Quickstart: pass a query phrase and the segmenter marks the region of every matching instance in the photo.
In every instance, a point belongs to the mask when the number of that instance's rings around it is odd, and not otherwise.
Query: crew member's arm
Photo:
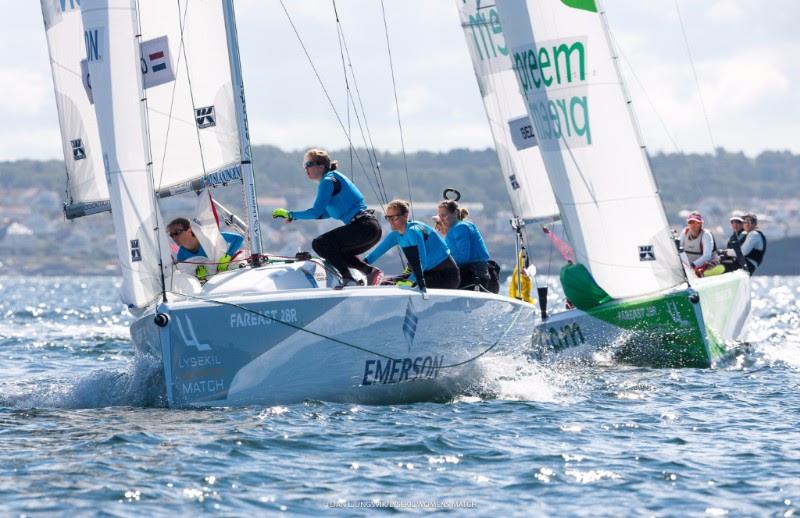
[[[742,243],[741,250],[743,255],[746,256],[750,253],[755,249],[757,249],[757,245],[761,240],[761,235],[757,232],[753,231],[748,233],[743,244]]]
[[[398,244],[397,236],[399,235],[394,231],[389,233],[377,247],[372,250],[364,259],[365,262],[371,265],[386,253],[390,249]]]
[[[330,217],[327,211],[327,207],[331,200],[333,194],[334,182],[330,178],[325,178],[320,181],[315,201],[312,207],[306,210],[297,212],[291,211],[289,213],[290,219],[325,219]]]
[[[701,235],[703,251],[702,255],[692,263],[692,266],[696,268],[701,267],[705,265],[710,262],[713,256],[713,252],[714,246],[713,238],[709,232],[704,231]]]

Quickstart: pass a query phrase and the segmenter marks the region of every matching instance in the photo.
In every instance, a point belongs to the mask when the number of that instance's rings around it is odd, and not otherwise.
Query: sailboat
[[[575,264],[565,265],[560,275],[565,294],[573,308],[545,316],[534,331],[532,346],[538,357],[583,356],[605,349],[624,362],[650,366],[707,367],[726,354],[726,345],[740,334],[750,309],[750,283],[748,273],[741,271],[700,279],[683,263],[675,245],[641,139],[632,106],[619,71],[606,19],[596,0],[498,0],[490,5],[475,1],[475,19],[485,20],[479,44],[494,41],[494,48],[508,57],[503,62],[515,77],[549,182],[538,181],[538,190],[552,189],[568,241],[574,250]]]
[[[137,351],[162,361],[168,404],[176,407],[297,403],[308,399],[360,403],[393,403],[448,399],[480,383],[483,373],[481,358],[527,342],[533,331],[534,306],[521,301],[476,291],[426,290],[392,286],[337,288],[336,274],[320,261],[301,253],[295,258],[271,258],[262,253],[241,70],[232,0],[173,2],[162,0],[42,0],[70,185],[70,218],[111,210],[122,272],[121,298],[135,318],[130,332]],[[204,284],[173,265],[160,203],[176,194],[200,192],[197,207],[203,207],[207,190],[225,183],[243,185],[250,258],[242,267],[215,274]],[[217,232],[197,236],[207,251],[220,239]],[[82,141],[82,154],[76,155],[71,140]]]

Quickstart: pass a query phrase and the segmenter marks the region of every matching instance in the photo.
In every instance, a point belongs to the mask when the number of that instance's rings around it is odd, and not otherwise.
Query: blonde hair
[[[304,161],[312,161],[318,165],[324,165],[327,171],[332,171],[337,170],[338,161],[331,159],[327,151],[317,148],[313,148],[305,152],[304,157]]]
[[[386,207],[386,210],[393,209],[397,210],[402,215],[409,214],[410,210],[410,202],[400,199],[396,199],[389,202]]]
[[[467,218],[469,214],[468,209],[464,208],[460,208],[458,203],[454,200],[445,200],[439,203],[438,207],[446,209],[451,214],[455,213],[458,220],[463,220]]]

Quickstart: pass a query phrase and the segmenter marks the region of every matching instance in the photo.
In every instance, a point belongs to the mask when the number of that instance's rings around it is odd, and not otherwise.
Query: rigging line
[[[178,79],[180,72],[180,65],[183,57],[180,48],[179,50],[176,65],[175,79],[173,82],[169,111],[164,113],[154,109],[152,111],[166,115],[168,121],[166,131],[164,138],[163,153],[161,157],[161,164],[159,172],[158,187],[161,188],[164,174],[164,168],[166,157],[172,121],[173,121],[173,112]],[[183,43],[183,39],[181,39],[180,46],[182,49]],[[180,18],[180,7],[178,4],[179,14],[179,20]],[[148,113],[151,111],[149,108]]]
[[[353,110],[365,148],[372,169],[372,173],[378,183],[381,196],[379,196],[379,203],[383,210],[384,204],[388,202],[388,197],[381,172],[380,167],[369,127],[367,118],[354,69],[347,44],[343,26],[338,17],[337,11],[337,31],[339,36],[340,48],[340,54],[344,48],[343,62],[345,54],[347,57],[347,64],[350,70],[350,74],[356,94],[355,99],[360,103],[358,107],[354,105]],[[348,90],[351,99],[353,100],[352,91]],[[362,116],[364,120],[364,126],[360,125]],[[351,154],[354,147],[351,142]],[[361,117],[359,117],[359,107],[361,111]],[[362,167],[366,175],[368,171]],[[345,69],[345,76],[347,76],[347,69]],[[367,136],[369,139],[369,144],[367,141]]]
[[[693,57],[691,51],[687,35],[679,6],[678,0],[674,0],[674,3],[687,53],[690,63],[702,110],[708,134],[713,150],[717,149],[716,143],[712,133],[710,122],[699,81]]]
[[[347,131],[345,126],[319,73],[291,17],[285,5],[283,0],[279,0],[286,16],[295,34],[318,81],[340,127],[344,133],[348,142],[352,142],[351,136]],[[355,157],[362,169],[366,170],[360,156],[356,150],[354,152]],[[379,195],[367,176],[371,188],[378,199]]]
[[[180,48],[179,53],[183,54],[185,62],[187,81],[191,104],[194,111],[197,107],[195,102],[188,57],[186,55],[186,50],[184,36],[184,29],[188,12],[189,1],[187,0],[182,20],[180,16],[180,8],[181,0],[177,0],[178,10],[179,8]],[[200,158],[204,181],[207,177],[207,171],[203,149],[202,141],[200,135],[200,129],[195,122],[195,132],[200,153]]]
[[[143,119],[146,144],[147,142],[147,165],[145,170],[150,186],[151,191],[150,196],[152,207],[155,226],[152,228],[156,245],[155,247],[158,254],[158,265],[161,291],[160,295],[165,302],[167,298],[165,267],[163,259],[162,241],[159,234],[161,227],[159,206],[155,194],[155,179],[153,175],[152,138],[150,131],[150,127],[148,109],[148,100],[144,88],[143,77],[139,84],[139,92],[144,112],[139,114]],[[141,60],[142,27],[141,23],[140,4],[139,0],[137,0],[135,8],[137,30],[136,41],[139,51],[138,53]],[[120,267],[124,268],[121,260]]]
[[[683,152],[680,147],[667,127],[665,122],[660,113],[656,108],[644,85],[636,73],[632,65],[627,56],[615,42],[615,46],[627,65],[632,76],[641,90],[654,114],[655,114],[664,132],[665,133],[675,149],[677,153]],[[612,38],[613,40],[613,34],[610,33]]]
[[[275,317],[268,313],[263,313],[232,302],[227,302],[216,299],[204,298],[188,294],[171,291],[169,292],[180,297],[207,302],[224,306],[234,307],[238,309],[286,326],[318,337],[351,348],[396,362],[401,361],[401,359],[390,356],[325,334],[310,330],[306,327],[286,322]],[[514,327],[522,312],[525,306],[520,306],[509,325],[494,342],[485,349],[477,354],[467,359],[457,363],[439,366],[441,368],[452,368],[461,366],[476,360],[488,353],[496,347]]]
[[[401,146],[407,186],[412,215],[413,213],[413,199],[410,181],[402,126],[400,112],[393,62],[389,37],[384,0],[381,0],[381,7],[383,18],[388,55],[393,87],[398,126],[400,135]]]
[[[335,0],[332,0],[332,5],[335,17],[337,28],[337,36],[342,67],[342,71],[345,85],[345,98],[347,113],[347,132],[352,135],[352,129],[350,113],[350,105],[352,99],[343,50],[342,40],[343,36],[341,25]],[[349,167],[351,180],[355,182],[355,173],[353,169],[353,145],[350,141],[349,150]]]
[[[384,198],[382,203],[387,203],[389,200],[386,190],[376,151],[371,132],[368,125],[368,120],[359,87],[346,39],[342,33],[342,38],[350,72],[352,78],[357,100],[364,120],[364,126],[362,129],[358,115],[358,110],[355,110],[356,117],[359,124],[359,129],[371,164],[375,175],[379,180]]]

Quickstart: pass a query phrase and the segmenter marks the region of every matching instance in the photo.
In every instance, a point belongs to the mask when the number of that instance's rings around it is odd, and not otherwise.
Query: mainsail
[[[246,137],[240,133],[229,52],[229,45],[223,1],[183,2],[159,0],[139,0],[137,5],[142,76],[147,100],[148,136],[154,179],[153,188],[160,197],[242,180],[242,142]],[[88,70],[79,2],[72,0],[41,0],[52,66],[68,179],[67,218],[73,218],[109,209],[108,194],[100,150],[91,79]]]
[[[138,0],[138,7],[141,36],[141,69],[147,100],[147,110],[155,189],[161,195],[196,190],[207,183],[214,185],[242,179],[239,135],[222,1],[182,2],[167,2],[163,0]]]
[[[544,219],[558,214],[558,209],[537,144],[537,140],[521,97],[498,15],[493,2],[482,2],[478,0],[456,0],[464,33],[504,178],[515,214],[525,220]]]
[[[560,213],[578,261],[589,269],[597,283],[613,297],[625,297],[654,292],[676,286],[685,280],[662,205],[619,73],[604,19],[593,0],[497,0],[497,7],[520,90],[533,123],[548,175],[559,203]]]
[[[67,172],[67,199],[64,210],[69,218],[105,211],[109,209],[107,184],[103,169],[102,155],[94,110],[89,95],[82,22],[79,2],[59,0],[41,0],[41,4],[49,52],[60,126],[65,165]]]

